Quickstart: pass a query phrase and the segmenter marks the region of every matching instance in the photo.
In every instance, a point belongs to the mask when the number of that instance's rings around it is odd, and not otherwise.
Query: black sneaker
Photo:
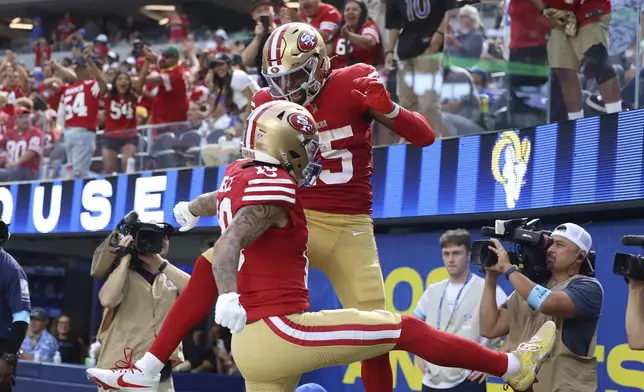
[[[606,109],[602,98],[601,95],[592,95],[587,98],[585,102],[587,106],[594,110],[602,113],[606,113]]]

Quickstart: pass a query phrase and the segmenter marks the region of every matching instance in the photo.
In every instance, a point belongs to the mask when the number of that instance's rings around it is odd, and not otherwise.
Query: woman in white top
[[[217,53],[208,60],[209,71],[206,77],[206,81],[207,85],[213,93],[214,102],[219,102],[222,97],[228,113],[233,113],[238,114],[242,120],[245,120],[250,112],[250,104],[253,94],[259,90],[259,86],[253,78],[243,71],[238,69],[233,69],[231,65],[231,59],[226,53]],[[214,104],[211,107],[215,108]]]

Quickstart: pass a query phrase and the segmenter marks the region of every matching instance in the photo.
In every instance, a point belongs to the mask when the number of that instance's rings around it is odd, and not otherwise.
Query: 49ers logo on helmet
[[[301,133],[307,135],[311,135],[315,133],[315,126],[313,122],[305,115],[297,113],[293,113],[288,116],[287,120],[291,126]]]
[[[317,36],[313,32],[305,30],[299,33],[297,41],[297,46],[300,51],[304,52],[308,52],[312,50],[316,47],[317,43]]]

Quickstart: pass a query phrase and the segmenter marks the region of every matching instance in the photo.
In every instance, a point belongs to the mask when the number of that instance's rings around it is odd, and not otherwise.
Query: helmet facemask
[[[307,138],[300,136],[302,151],[290,150],[286,152],[282,152],[282,159],[284,167],[292,178],[296,179],[299,187],[310,187],[314,185],[322,170],[320,151],[320,146],[318,140]],[[300,162],[304,159],[299,152],[306,152],[306,165],[302,166]],[[296,174],[299,169],[300,175]]]
[[[276,98],[283,99],[302,105],[306,105],[312,102],[322,87],[322,81],[317,77],[320,70],[319,64],[321,60],[319,55],[314,55],[307,60],[304,64],[287,72],[269,75],[263,71],[263,74],[269,85],[271,95]]]

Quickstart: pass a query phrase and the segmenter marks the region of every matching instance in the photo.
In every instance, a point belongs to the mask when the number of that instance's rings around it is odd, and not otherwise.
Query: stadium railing
[[[239,136],[232,135],[231,128],[222,129],[213,128],[208,121],[199,121],[195,122],[181,122],[139,126],[137,130],[139,136],[137,150],[133,164],[128,166],[129,172],[208,165],[215,166],[230,162],[236,154],[239,147]],[[45,157],[42,162],[41,179],[66,179],[66,173],[71,172],[65,165],[65,153],[62,142],[58,141],[46,149]],[[90,170],[92,176],[111,174],[103,172],[102,147],[105,143],[104,131],[98,130],[96,138],[96,146]],[[117,156],[117,169],[121,168],[120,160],[122,156],[120,151]]]

